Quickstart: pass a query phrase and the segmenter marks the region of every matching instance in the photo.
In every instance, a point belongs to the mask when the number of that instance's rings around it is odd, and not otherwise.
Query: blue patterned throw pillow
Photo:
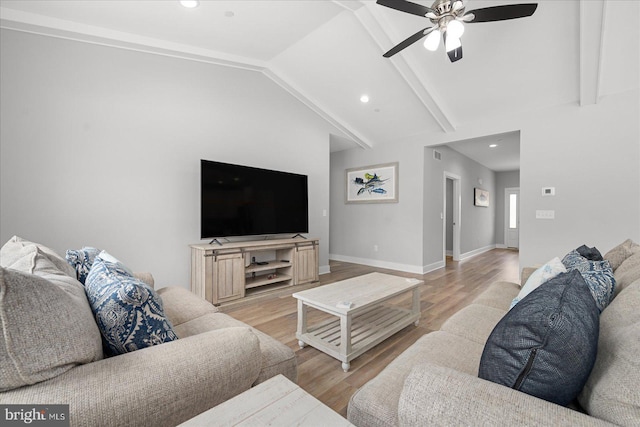
[[[83,247],[82,249],[74,250],[66,250],[66,260],[76,271],[77,280],[84,284],[87,276],[96,257],[102,250],[92,247]]]
[[[613,298],[615,289],[615,280],[611,266],[608,260],[600,261],[591,261],[581,255],[577,250],[573,250],[563,258],[562,262],[569,271],[575,270],[579,271],[592,294],[598,308],[601,312],[606,308]]]
[[[141,281],[133,277],[128,268],[107,253],[103,251],[95,259],[86,280],[85,290],[103,339],[106,355],[115,355],[137,350],[178,339],[170,322],[164,312],[161,298],[153,289]]]

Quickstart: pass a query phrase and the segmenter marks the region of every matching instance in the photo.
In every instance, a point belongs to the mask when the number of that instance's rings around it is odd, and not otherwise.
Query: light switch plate
[[[553,210],[536,210],[536,219],[555,219],[555,211]]]

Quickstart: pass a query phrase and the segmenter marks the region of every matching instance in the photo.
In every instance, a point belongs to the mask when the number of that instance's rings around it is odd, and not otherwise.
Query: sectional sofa
[[[508,282],[498,282],[493,284],[470,304],[447,320],[440,329],[423,336],[353,395],[348,405],[348,420],[358,426],[415,426],[440,425],[453,426],[486,425],[586,426],[615,425],[639,426],[640,419],[640,249],[633,242],[627,241],[605,254],[604,259],[610,263],[615,279],[615,287],[612,301],[599,315],[599,331],[595,338],[597,355],[577,398],[568,407],[533,396],[498,383],[479,378],[478,374],[487,342],[500,322],[506,319],[512,300],[522,291],[519,284]],[[524,269],[521,283],[526,283],[529,276],[535,269]],[[571,358],[560,355],[559,363],[569,362]],[[578,363],[587,358],[587,354],[577,354]],[[572,319],[580,328],[584,319]],[[550,322],[557,321],[555,315],[550,317]],[[534,363],[532,369],[541,368]],[[520,338],[511,338],[516,343]],[[517,303],[522,304],[528,297]]]
[[[153,277],[149,274],[135,275],[135,292],[121,295],[121,300],[154,292],[162,301],[161,307],[175,336],[170,341],[108,357],[83,285],[77,279],[75,270],[60,256],[45,246],[13,237],[0,251],[0,403],[5,404],[36,405],[69,404],[71,426],[175,426],[275,375],[282,374],[293,381],[297,381],[297,362],[293,350],[274,339],[225,314],[218,312],[217,308],[183,288],[166,287],[153,292]]]

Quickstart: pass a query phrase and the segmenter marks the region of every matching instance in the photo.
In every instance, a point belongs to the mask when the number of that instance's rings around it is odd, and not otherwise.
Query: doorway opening
[[[449,261],[460,261],[460,250],[461,202],[461,177],[457,175],[445,171],[443,183],[444,188],[443,213],[442,217],[443,221],[443,258],[445,265]]]

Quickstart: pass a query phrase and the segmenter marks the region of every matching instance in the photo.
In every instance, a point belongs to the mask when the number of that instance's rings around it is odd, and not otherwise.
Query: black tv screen
[[[266,235],[285,233],[308,233],[308,195],[307,176],[298,174],[211,161],[201,160],[201,238],[212,238],[234,236]]]

